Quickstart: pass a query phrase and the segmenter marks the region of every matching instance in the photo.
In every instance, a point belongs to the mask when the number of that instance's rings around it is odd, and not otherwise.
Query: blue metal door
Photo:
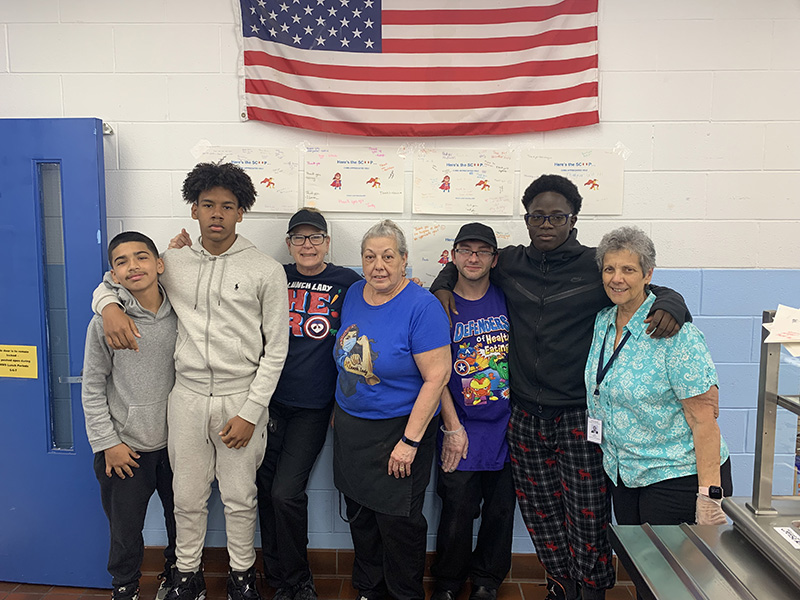
[[[0,494],[0,580],[108,588],[110,579],[105,569],[108,550],[108,526],[100,504],[98,486],[92,470],[92,454],[85,434],[79,381],[86,327],[90,319],[90,295],[106,268],[105,209],[102,121],[95,119],[34,119],[26,120],[0,120],[0,233],[5,275],[0,296]]]

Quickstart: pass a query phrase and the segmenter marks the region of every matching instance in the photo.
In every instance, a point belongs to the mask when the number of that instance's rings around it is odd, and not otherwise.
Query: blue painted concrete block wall
[[[783,270],[656,269],[654,283],[671,287],[683,294],[698,326],[704,333],[720,377],[720,426],[731,452],[735,494],[744,497],[752,493],[752,486],[756,425],[756,411],[762,311],[776,308],[779,303],[800,307],[800,270]],[[347,524],[340,518],[339,496],[333,485],[331,435],[312,473],[309,488],[309,543],[314,548],[352,548]],[[791,494],[794,480],[794,461],[797,417],[779,408],[774,479],[774,494]],[[784,350],[781,368],[781,393],[796,394],[800,391],[800,360],[792,359]],[[207,545],[225,546],[224,519],[217,491],[211,501]],[[146,524],[146,542],[150,545],[164,544],[163,519],[158,501],[153,500]],[[432,482],[428,489],[425,510],[429,525],[428,548],[434,550],[440,504]],[[514,553],[534,552],[533,546],[517,509],[515,520]]]

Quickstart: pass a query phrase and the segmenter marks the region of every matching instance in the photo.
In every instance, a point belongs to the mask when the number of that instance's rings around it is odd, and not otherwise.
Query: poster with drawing
[[[622,214],[623,200],[624,160],[622,156],[609,149],[578,149],[570,150],[528,149],[522,151],[520,167],[520,187],[523,191],[531,181],[543,174],[557,174],[569,178],[577,187],[583,199],[581,214],[590,215],[613,215]]]
[[[513,150],[476,150],[464,149],[450,150],[421,148],[414,153],[413,172],[413,212],[420,214],[503,215],[511,215],[513,208],[513,188],[515,159]]]
[[[414,225],[409,251],[409,265],[412,269],[414,277],[419,278],[422,285],[427,287],[431,285],[443,266],[452,261],[451,252],[455,238],[462,225],[470,220],[460,222],[439,222],[419,223]],[[512,243],[512,236],[509,228],[498,228],[495,224],[491,224],[496,236],[499,248],[504,247]]]
[[[227,146],[214,146],[201,142],[191,151],[198,162],[230,162],[243,168],[250,176],[258,194],[252,212],[257,213],[265,212],[274,213],[294,213],[297,209],[297,201],[299,197],[299,177],[297,152],[293,149]]]
[[[304,196],[306,206],[313,206],[324,212],[361,212],[370,211],[398,213],[403,212],[404,181],[403,158],[394,151],[384,151],[379,148],[349,148],[310,149],[305,153]]]

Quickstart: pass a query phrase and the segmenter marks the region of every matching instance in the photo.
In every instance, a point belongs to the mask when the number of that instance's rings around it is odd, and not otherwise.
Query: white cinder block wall
[[[677,281],[695,281],[702,292],[704,269],[742,270],[745,281],[753,270],[782,269],[777,285],[799,291],[800,261],[800,3],[796,0],[600,0],[600,56],[601,124],[592,127],[516,136],[408,140],[332,136],[240,120],[237,69],[238,50],[233,1],[221,0],[0,0],[0,118],[63,117],[99,117],[112,126],[115,134],[105,137],[105,151],[109,237],[127,228],[147,232],[161,248],[182,227],[195,231],[179,193],[184,174],[195,164],[189,150],[203,138],[213,144],[287,147],[340,145],[397,147],[402,144],[468,148],[531,145],[547,148],[613,147],[619,141],[632,151],[626,163],[624,210],[620,217],[580,217],[579,228],[582,242],[595,245],[606,231],[622,223],[636,223],[653,235],[661,267],[682,269]],[[329,476],[329,446],[313,477],[311,541],[317,548],[347,545],[346,528],[336,516],[336,499]],[[358,265],[358,238],[382,214],[328,214],[333,229],[332,262]],[[753,404],[732,407],[723,422],[725,436],[742,437],[737,487],[746,494],[752,459],[755,389],[748,378]],[[287,215],[247,214],[240,230],[280,261],[288,260],[283,240]],[[432,219],[412,215],[409,195],[403,215],[393,215],[409,232],[413,223]],[[737,314],[726,309],[720,312],[686,295],[704,316]],[[520,526],[514,550],[529,551],[532,546]],[[218,544],[222,522],[216,517],[209,541]],[[747,339],[748,361],[757,360],[757,348]],[[744,285],[729,295],[746,298],[751,287]],[[784,452],[791,453],[792,430],[788,425]],[[756,320],[761,307],[748,308],[744,315]],[[800,306],[800,293],[781,301]],[[426,509],[435,525],[436,501]],[[158,543],[157,519],[149,541]],[[732,356],[731,365],[744,362]]]

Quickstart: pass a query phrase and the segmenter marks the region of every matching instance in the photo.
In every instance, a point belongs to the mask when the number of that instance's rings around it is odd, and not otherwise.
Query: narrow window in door
[[[42,217],[43,245],[42,251],[43,263],[42,267],[47,339],[48,388],[49,392],[50,446],[52,450],[73,450],[72,408],[70,383],[65,260],[60,163],[37,163],[40,197],[40,213]]]

